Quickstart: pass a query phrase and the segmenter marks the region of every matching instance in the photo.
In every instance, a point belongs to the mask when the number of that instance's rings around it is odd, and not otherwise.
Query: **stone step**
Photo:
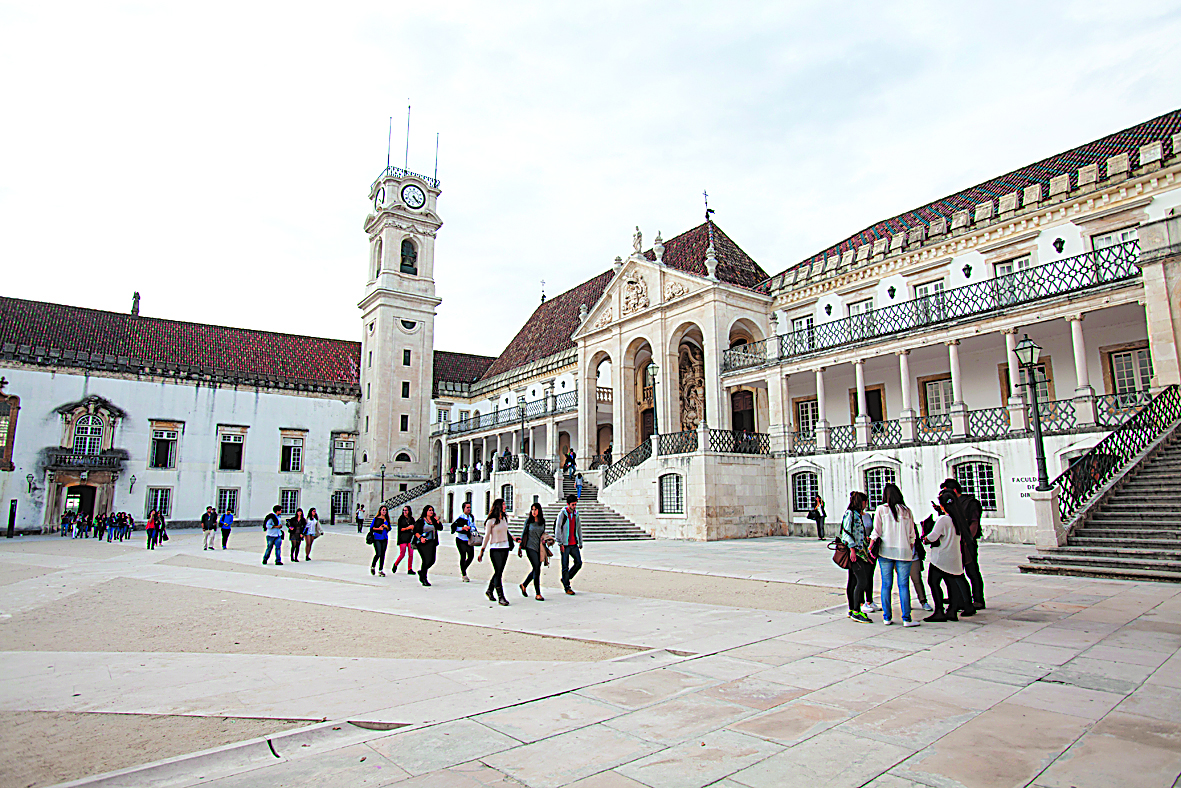
[[[1074,538],[1116,539],[1138,544],[1144,541],[1158,540],[1167,542],[1181,539],[1181,529],[1175,528],[1166,530],[1145,528],[1132,530],[1119,528],[1093,527],[1089,524],[1075,532]]]
[[[1068,545],[1073,546],[1102,549],[1113,548],[1152,549],[1167,551],[1181,551],[1181,535],[1171,539],[1155,539],[1151,538],[1129,539],[1123,536],[1106,537],[1085,535],[1071,536],[1068,540]]]
[[[1114,568],[1087,566],[1067,566],[1055,564],[1041,563],[1037,564],[1023,564],[1018,567],[1022,573],[1087,577],[1120,580],[1128,580],[1162,582],[1181,582],[1181,572],[1174,572],[1125,568]]]
[[[1141,558],[1122,558],[1094,556],[1085,552],[1074,554],[1068,552],[1069,548],[1057,548],[1046,552],[1029,556],[1029,563],[1034,564],[1048,563],[1069,566],[1085,566],[1174,572],[1181,573],[1181,560],[1176,561]]]
[[[1169,529],[1181,528],[1181,521],[1174,518],[1166,518],[1162,517],[1096,513],[1086,524],[1083,528],[1100,527],[1107,529],[1118,529],[1122,528],[1137,529],[1154,529],[1158,528]]]
[[[1123,559],[1134,562],[1149,561],[1181,562],[1181,545],[1173,545],[1171,549],[1139,545],[1134,547],[1120,546],[1109,546],[1105,547],[1069,545],[1051,550],[1048,555],[1057,556],[1061,555],[1079,558],[1114,558]]]

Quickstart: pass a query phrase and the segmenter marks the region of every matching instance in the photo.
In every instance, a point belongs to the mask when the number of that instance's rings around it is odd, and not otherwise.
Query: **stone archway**
[[[673,332],[670,349],[677,361],[676,377],[678,394],[677,398],[678,428],[683,431],[696,429],[700,423],[707,421],[704,358],[704,336],[700,327],[693,323],[685,323]]]

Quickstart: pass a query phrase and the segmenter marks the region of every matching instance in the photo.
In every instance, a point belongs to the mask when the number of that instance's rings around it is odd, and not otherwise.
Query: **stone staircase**
[[[1181,514],[1178,510],[1177,494],[1181,491],[1181,442],[1174,442],[1145,464],[1080,527],[1069,537],[1066,545],[1029,557],[1029,563],[1019,567],[1022,572],[1172,582],[1181,582]]]
[[[577,511],[582,519],[581,528],[584,542],[636,540],[650,540],[652,536],[611,509],[599,503],[597,498],[598,488],[584,481],[582,495],[577,506]],[[552,534],[560,511],[564,508],[566,495],[575,494],[575,483],[563,476],[560,480],[560,501],[542,504],[548,533]],[[518,535],[528,513],[528,507],[524,507],[513,519],[513,533]]]

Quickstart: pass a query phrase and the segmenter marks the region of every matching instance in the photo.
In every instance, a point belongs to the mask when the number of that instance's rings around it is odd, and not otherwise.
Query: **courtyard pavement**
[[[69,784],[111,786],[427,786],[444,788],[523,784],[539,788],[850,787],[1038,786],[1042,788],[1165,787],[1181,785],[1181,586],[1021,575],[1015,570],[1030,548],[995,545],[981,547],[989,607],[971,620],[906,629],[850,622],[842,609],[792,613],[593,593],[567,597],[552,589],[545,604],[490,605],[477,587],[440,575],[429,590],[409,581],[394,594],[382,578],[357,578],[357,566],[328,560],[300,564],[298,577],[198,569],[159,563],[177,552],[257,566],[257,555],[232,551],[201,552],[199,535],[177,533],[168,552],[83,560],[7,550],[0,540],[0,564],[56,570],[3,586],[0,617],[33,608],[114,578],[131,577],[211,592],[224,591],[636,647],[630,655],[596,663],[265,656],[239,654],[3,652],[0,709],[327,719],[304,728]],[[845,579],[817,539],[771,538],[702,544],[668,541],[587,545],[585,573],[598,563],[735,578],[842,587]]]

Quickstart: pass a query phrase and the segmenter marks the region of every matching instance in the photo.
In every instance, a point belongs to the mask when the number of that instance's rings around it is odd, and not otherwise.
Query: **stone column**
[[[767,431],[769,435],[770,447],[771,452],[783,452],[787,450],[786,439],[786,410],[784,406],[783,375],[776,372],[766,379],[768,398],[768,422]]]
[[[597,427],[597,389],[593,370],[580,368],[576,386],[577,408],[576,450],[580,456],[585,456],[587,464],[595,453],[594,444]],[[579,360],[581,366],[585,357],[585,353],[580,353]]]
[[[909,443],[916,441],[916,415],[912,407],[911,394],[911,377],[909,365],[909,350],[898,351],[902,410],[900,416],[901,441]]]
[[[959,340],[952,340],[947,343],[952,384],[953,400],[950,409],[953,436],[961,437],[968,435],[968,419],[966,405],[963,400],[962,379],[959,357]]]
[[[634,426],[629,430],[629,424],[635,420],[629,411],[634,411],[635,396],[634,385],[634,366],[624,366],[622,362],[612,364],[613,393],[612,398],[613,424],[613,460],[620,458],[634,447]]]
[[[818,367],[815,372],[815,379],[818,409],[818,418],[815,430],[816,447],[817,451],[829,449],[829,423],[827,419],[826,398],[824,383],[824,367]]]
[[[860,446],[868,446],[870,441],[870,432],[871,428],[870,417],[867,411],[867,400],[865,386],[864,367],[865,359],[858,359],[853,362],[856,382],[858,413],[854,421],[855,426],[856,444]]]
[[[1020,380],[1020,366],[1015,351],[1017,340],[1018,328],[1003,329],[1010,384],[1007,401],[1007,406],[1011,432],[1024,432],[1028,429],[1025,401],[1019,384]]]
[[[1138,231],[1140,254],[1137,262],[1142,272],[1147,331],[1153,366],[1151,389],[1154,393],[1168,385],[1181,384],[1181,352],[1177,349],[1181,342],[1181,212],[1175,208],[1165,218],[1140,225]]]
[[[1090,384],[1087,358],[1083,330],[1084,313],[1077,313],[1066,318],[1070,325],[1076,378],[1076,386],[1073,399],[1077,424],[1081,426],[1093,426],[1096,422],[1094,390]]]

